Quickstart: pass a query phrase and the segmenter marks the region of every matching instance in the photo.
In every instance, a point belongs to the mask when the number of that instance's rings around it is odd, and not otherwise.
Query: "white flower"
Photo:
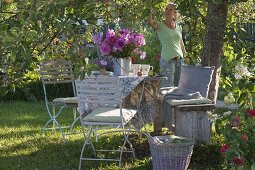
[[[223,117],[229,116],[232,112],[230,111],[225,112],[223,113]]]
[[[142,60],[146,58],[146,52],[142,52],[140,56],[140,60],[141,58]]]
[[[239,80],[240,79],[243,77],[247,77],[251,76],[251,73],[249,72],[247,67],[240,63],[238,63],[235,67],[236,72],[235,73],[235,78]]]

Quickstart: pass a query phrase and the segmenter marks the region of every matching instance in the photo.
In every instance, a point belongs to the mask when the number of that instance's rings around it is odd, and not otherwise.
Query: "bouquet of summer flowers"
[[[95,44],[98,48],[103,56],[108,56],[110,55],[116,58],[126,58],[131,57],[131,53],[135,52],[140,54],[141,58],[144,58],[146,54],[140,50],[138,49],[142,46],[145,45],[145,39],[143,34],[133,32],[127,29],[123,29],[116,31],[112,29],[108,29],[105,36],[101,33],[98,34],[93,36],[93,40]]]

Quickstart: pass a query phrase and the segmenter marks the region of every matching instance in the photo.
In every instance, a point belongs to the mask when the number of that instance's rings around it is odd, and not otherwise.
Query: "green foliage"
[[[255,163],[254,161],[255,157],[254,140],[255,142],[254,133],[255,135],[254,126],[254,122],[255,110],[247,110],[249,111],[242,110],[233,112],[229,111],[218,115],[218,119],[216,121],[216,133],[220,134],[220,135],[224,136],[225,140],[224,145],[221,146],[220,150],[222,154],[225,158],[225,164],[228,168],[232,167],[241,168],[246,168],[250,169]]]
[[[80,58],[81,62],[77,63],[78,67],[82,65],[84,58],[86,58],[84,51],[80,50],[83,45],[91,42],[91,33],[98,31],[100,27],[95,25],[98,18],[104,19],[105,23],[110,23],[120,18],[120,25],[125,25],[128,27],[138,27],[142,11],[146,2],[142,1],[129,1],[119,0],[115,3],[111,2],[107,3],[103,1],[83,1],[79,0],[75,1],[71,0],[52,1],[38,0],[33,0],[31,1],[25,0],[23,1],[16,1],[12,3],[8,3],[2,2],[0,5],[0,32],[1,36],[0,41],[0,77],[1,75],[0,89],[1,95],[6,94],[8,90],[14,90],[17,84],[30,78],[25,76],[29,70],[33,70],[38,66],[39,61],[56,58]],[[83,25],[81,21],[85,18],[89,25]],[[64,35],[65,37],[65,41],[59,38]]]
[[[194,147],[194,152],[193,150],[192,158],[190,163],[190,167],[192,167],[192,169],[223,169],[223,157],[219,152],[220,145],[216,143],[211,143],[213,144],[201,144]]]
[[[209,4],[205,1],[181,1],[178,6],[178,8],[180,12],[180,17],[179,19],[183,29],[183,36],[186,49],[187,53],[187,57],[186,62],[188,64],[196,64],[201,62],[199,56],[202,46],[203,39],[200,37],[203,37],[205,32],[205,20],[207,9],[207,5]]]
[[[153,73],[154,75],[158,73],[159,73],[159,60],[161,49],[160,41],[159,41],[158,37],[154,31],[150,28],[146,27],[145,28],[143,31],[143,33],[145,37],[146,42],[145,46],[141,47],[142,51],[146,52],[146,58],[141,60],[139,55],[134,55],[135,59],[134,63],[145,64],[151,64],[149,65],[153,66]]]
[[[254,9],[250,7],[254,4],[254,0],[250,0],[245,3],[240,3],[231,5],[229,10],[227,27],[224,48],[224,54],[222,63],[221,82],[221,91],[224,92],[220,95],[223,97],[229,93],[233,93],[236,100],[239,105],[247,108],[251,106],[254,101],[255,92],[254,89],[254,68],[252,65],[255,56],[254,49],[255,41],[251,39],[254,37],[254,30],[252,30],[252,24],[254,24],[250,19],[254,17]],[[252,74],[250,76],[240,75],[242,77],[236,78],[236,74],[240,74],[239,70],[235,67],[242,65]]]
[[[57,58],[65,58],[73,60],[77,65],[76,72],[82,72],[93,69],[88,65],[83,69],[84,62],[84,58],[88,58],[88,54],[81,48],[86,44],[91,42],[91,35],[103,29],[101,26],[96,25],[98,18],[104,19],[105,24],[110,23],[122,28],[129,28],[138,31],[144,30],[145,24],[144,19],[150,12],[157,20],[162,20],[165,6],[169,2],[166,0],[137,0],[120,0],[107,2],[103,1],[88,0],[84,1],[80,0],[73,1],[73,0],[48,1],[44,0],[22,0],[11,3],[0,2],[0,35],[0,95],[6,94],[8,90],[15,90],[15,86],[19,85],[23,81],[27,81],[31,79],[26,73],[35,69],[41,60]],[[196,0],[190,1],[183,0],[176,2],[181,15],[178,21],[182,24],[190,64],[195,64],[200,62],[199,54],[203,46],[202,41],[206,26],[206,20],[208,1]],[[254,0],[249,0],[246,2],[240,2],[243,0],[230,0],[226,3],[233,4],[229,10],[228,25],[226,39],[227,44],[234,49],[233,53],[227,53],[228,49],[224,50],[227,58],[232,58],[241,54],[245,56],[245,60],[251,60],[251,64],[254,59],[254,49],[252,54],[254,43],[245,41],[244,25],[238,23],[247,22],[249,18],[254,18],[254,10],[252,7]],[[152,50],[149,45],[147,48],[149,56],[156,55],[158,49]],[[89,25],[85,25],[81,22],[85,18]],[[150,64],[154,65],[154,59],[149,59]],[[224,63],[223,68],[228,68],[228,63]],[[234,39],[233,35],[238,35],[238,39]],[[224,1],[218,0],[214,2],[221,3]],[[227,74],[224,69],[223,74]],[[60,38],[64,35],[64,39]],[[226,60],[223,61],[232,62]]]
[[[11,91],[7,91],[9,92],[5,95],[0,97],[0,101],[37,101],[44,100],[44,95],[42,85],[42,81],[37,79],[30,82],[25,82],[27,83],[17,86],[16,86],[15,90]],[[62,96],[70,96],[73,94],[71,85],[53,85],[47,90],[48,92],[48,96],[51,100],[52,99]]]

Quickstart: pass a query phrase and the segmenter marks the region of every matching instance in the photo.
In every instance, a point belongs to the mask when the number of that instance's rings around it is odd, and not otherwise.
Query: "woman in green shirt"
[[[149,24],[157,33],[162,47],[161,51],[160,68],[160,75],[165,76],[169,79],[165,80],[161,80],[161,87],[174,86],[178,86],[180,75],[182,59],[184,55],[186,52],[182,38],[182,30],[181,26],[176,23],[177,12],[176,9],[176,5],[172,3],[170,3],[166,6],[165,11],[165,20],[161,22],[160,22],[153,20],[151,15],[149,15],[146,19]]]

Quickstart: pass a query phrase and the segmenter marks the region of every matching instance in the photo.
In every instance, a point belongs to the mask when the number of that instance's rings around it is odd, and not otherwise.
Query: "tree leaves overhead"
[[[145,24],[144,19],[150,12],[157,19],[162,19],[165,6],[168,2],[167,0],[113,0],[109,1],[103,0],[16,0],[12,3],[8,3],[0,0],[0,81],[1,91],[7,91],[2,88],[7,88],[14,87],[22,81],[27,79],[26,74],[28,71],[34,69],[41,58],[68,57],[70,58],[75,56],[79,57],[86,54],[78,51],[80,45],[90,42],[92,33],[101,29],[97,24],[97,19],[103,19],[105,23],[116,23],[116,20],[119,20],[120,26],[135,29],[141,29]],[[196,57],[201,47],[201,37],[204,33],[205,25],[204,25],[207,8],[207,4],[208,0],[181,0],[172,2],[177,2],[179,11],[182,16],[181,21],[183,23],[183,28],[187,33],[187,42],[188,48]],[[230,0],[227,2],[233,4],[243,0]],[[88,24],[86,26],[83,21],[85,18]]]

